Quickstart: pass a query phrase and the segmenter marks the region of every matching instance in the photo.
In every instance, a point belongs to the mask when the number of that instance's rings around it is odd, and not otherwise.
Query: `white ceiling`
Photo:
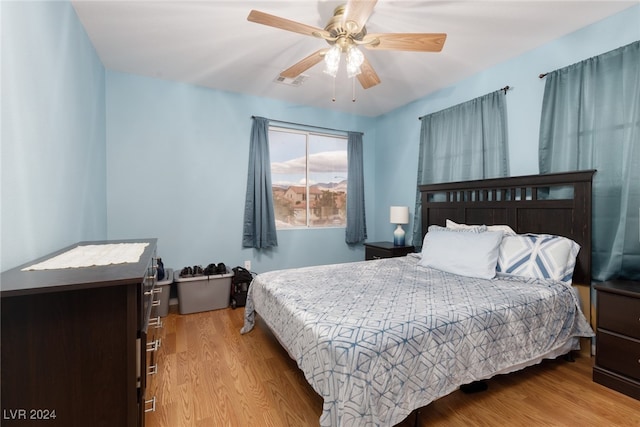
[[[368,116],[377,116],[453,84],[465,78],[638,3],[638,1],[545,1],[541,0],[525,1],[413,1],[379,0],[366,26],[369,33],[414,32],[445,32],[448,36],[442,52],[438,53],[363,50],[381,80],[380,84],[364,91],[356,81],[356,103],[351,101],[352,81],[340,73],[336,81],[337,102],[331,102],[332,78],[322,72],[322,63],[304,72],[309,77],[299,88],[273,82],[279,73],[314,51],[327,46],[323,40],[250,22],[246,18],[252,9],[322,28],[342,1],[264,1],[222,1],[218,0],[196,1],[161,0],[157,1],[108,1],[76,0],[72,3],[106,69],[175,81],[186,82],[221,90],[284,100],[297,104],[333,109]]]

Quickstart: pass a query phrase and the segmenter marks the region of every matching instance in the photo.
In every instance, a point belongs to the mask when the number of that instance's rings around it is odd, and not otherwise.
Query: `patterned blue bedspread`
[[[259,274],[254,280],[249,291],[242,334],[253,329],[256,311],[296,361],[310,384],[324,400],[320,426],[392,426],[407,417],[412,411],[448,394],[464,384],[514,370],[536,362],[554,350],[579,347],[578,336],[591,337],[593,332],[582,314],[573,289],[560,282],[508,277],[486,280],[463,277],[420,266],[416,255],[404,257],[276,271]]]

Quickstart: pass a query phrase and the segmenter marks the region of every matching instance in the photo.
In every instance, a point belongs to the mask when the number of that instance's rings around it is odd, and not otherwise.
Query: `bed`
[[[247,333],[254,327],[257,312],[303,372],[308,382],[324,400],[320,426],[393,426],[414,411],[455,390],[460,386],[514,371],[580,348],[580,337],[594,336],[571,284],[590,284],[591,242],[591,180],[595,170],[568,173],[517,177],[421,186],[423,251],[403,257],[274,271],[257,275],[249,290],[242,333]]]

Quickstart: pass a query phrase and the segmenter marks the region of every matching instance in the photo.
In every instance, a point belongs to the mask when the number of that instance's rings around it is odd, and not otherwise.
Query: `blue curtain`
[[[347,221],[345,241],[349,244],[353,244],[363,242],[367,237],[365,211],[364,188],[363,157],[363,147],[362,134],[357,132],[348,132],[348,171],[347,194]]]
[[[509,176],[508,157],[508,142],[505,91],[499,90],[478,98],[420,118],[421,128],[418,166],[417,185]],[[422,217],[420,191],[416,188],[416,204],[413,223],[413,245],[419,249],[422,244],[422,230],[421,223]]]
[[[619,277],[640,280],[640,238],[639,234],[640,184],[640,41],[631,44],[550,73],[546,77],[540,129],[539,156],[540,173],[558,172],[585,169],[596,169],[593,184],[592,255],[592,278],[598,281]]]
[[[259,249],[277,246],[277,237],[272,192],[268,134],[269,120],[261,117],[254,117],[251,132],[249,159],[243,230],[243,247],[251,247]]]

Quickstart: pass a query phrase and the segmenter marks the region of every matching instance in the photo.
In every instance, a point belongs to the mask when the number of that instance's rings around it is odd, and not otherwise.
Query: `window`
[[[347,136],[332,135],[275,127],[269,127],[269,135],[272,187],[276,225],[277,229],[313,227],[346,227],[347,165]]]

